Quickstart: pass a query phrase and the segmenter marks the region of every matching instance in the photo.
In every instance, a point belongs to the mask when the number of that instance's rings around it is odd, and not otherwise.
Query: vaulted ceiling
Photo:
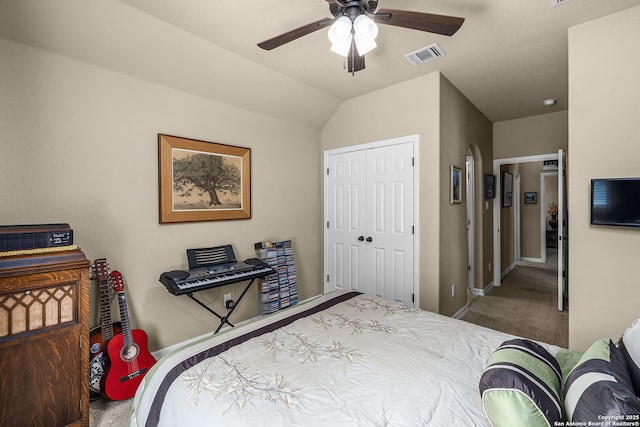
[[[58,0],[54,2],[31,0],[0,0],[0,36],[173,87],[320,128],[341,101],[439,70],[478,108],[493,122],[508,120],[568,109],[568,27],[639,5],[640,0],[572,0],[552,8],[552,0],[379,0],[379,8],[400,9],[464,17],[465,21],[459,31],[451,37],[385,25],[379,25],[378,47],[366,55],[366,68],[352,75],[344,69],[344,59],[331,51],[325,28],[270,51],[261,50],[256,43],[330,15],[328,2],[321,0],[100,0],[88,2],[80,0]],[[411,65],[403,55],[437,42],[447,56],[420,65]],[[559,101],[554,107],[544,107],[542,101],[554,97]],[[594,61],[607,61],[606,52],[594,52]],[[236,79],[234,89],[226,93],[224,82]],[[237,80],[244,81],[244,92],[238,90]]]

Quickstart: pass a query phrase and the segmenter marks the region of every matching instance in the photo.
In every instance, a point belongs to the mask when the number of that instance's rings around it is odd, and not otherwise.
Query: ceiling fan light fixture
[[[357,49],[359,55],[364,55],[374,49],[377,45],[375,41],[376,40],[364,38],[357,35],[355,35],[355,42]]]
[[[353,23],[354,37],[358,52],[362,56],[378,46],[376,45],[375,39],[378,33],[378,28],[374,21],[364,14],[361,14],[355,18]]]
[[[453,36],[466,20],[460,17],[392,9],[381,9],[377,10],[378,0],[325,0],[333,18],[323,18],[258,43],[258,47],[268,51],[316,31],[329,27],[328,36],[331,42],[331,50],[347,58],[347,69],[351,73],[365,69],[364,54],[376,47],[375,39],[378,33],[378,24],[400,27],[447,36]]]
[[[351,21],[347,16],[343,16],[338,18],[328,31],[328,37],[332,44],[331,51],[343,56],[347,57],[353,38]]]

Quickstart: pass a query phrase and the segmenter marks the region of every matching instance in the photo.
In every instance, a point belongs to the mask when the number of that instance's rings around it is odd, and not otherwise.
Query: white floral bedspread
[[[483,411],[478,388],[478,382],[489,356],[497,346],[512,336],[454,319],[408,307],[396,302],[366,295],[339,292],[329,294],[250,324],[227,331],[188,345],[160,360],[144,379],[134,399],[131,426],[317,426],[489,426]]]

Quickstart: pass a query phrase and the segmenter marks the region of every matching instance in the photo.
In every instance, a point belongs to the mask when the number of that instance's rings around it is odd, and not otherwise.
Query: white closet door
[[[412,305],[413,283],[413,193],[413,145],[409,143],[379,148],[367,151],[367,201],[366,218],[367,230],[365,238],[365,245],[367,252],[367,286],[372,294]]]
[[[326,283],[325,292],[339,289],[366,292],[362,287],[364,282],[365,254],[365,249],[363,245],[365,228],[366,151],[355,151],[336,155],[329,156],[329,168],[327,200],[328,206],[328,241],[324,243],[328,246],[328,273],[329,279]]]
[[[337,289],[355,290],[399,301],[412,306],[414,290],[414,246],[413,235],[414,192],[413,143],[405,143],[337,154],[329,156],[328,198],[328,237],[327,241],[328,273],[325,291]]]

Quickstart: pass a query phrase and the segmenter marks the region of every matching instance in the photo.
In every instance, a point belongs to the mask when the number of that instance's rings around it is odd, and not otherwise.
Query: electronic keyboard
[[[276,272],[270,266],[258,258],[250,258],[244,261],[237,261],[231,244],[218,247],[186,250],[189,263],[189,270],[175,270],[162,273],[159,279],[169,292],[175,295],[188,294],[202,290],[257,278],[262,278]]]
[[[167,289],[171,293],[175,295],[180,295],[251,279],[262,278],[270,274],[276,273],[275,271],[262,261],[256,258],[250,258],[243,262],[234,262],[205,267],[199,267],[188,271],[176,270],[162,273],[160,277],[160,281]]]

